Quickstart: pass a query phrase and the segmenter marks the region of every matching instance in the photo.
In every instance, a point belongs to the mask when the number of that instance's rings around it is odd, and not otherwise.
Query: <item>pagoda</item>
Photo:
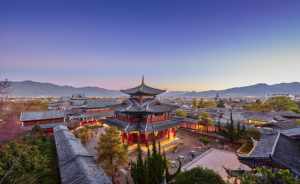
[[[143,77],[140,85],[136,87],[120,91],[130,96],[129,98],[124,101],[120,104],[114,107],[114,117],[106,119],[106,124],[117,127],[121,130],[121,134],[123,143],[129,144],[133,144],[138,142],[146,144],[154,139],[158,140],[176,138],[176,127],[181,123],[181,119],[176,118],[172,118],[171,113],[175,111],[178,107],[174,105],[166,104],[162,103],[157,99],[156,96],[165,92],[165,90],[156,89],[145,84]]]

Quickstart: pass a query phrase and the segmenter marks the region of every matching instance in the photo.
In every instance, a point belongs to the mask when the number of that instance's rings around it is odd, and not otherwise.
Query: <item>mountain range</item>
[[[11,96],[24,97],[31,97],[52,96],[56,97],[65,96],[70,96],[73,94],[83,94],[87,96],[113,97],[117,97],[122,95],[121,92],[114,90],[110,90],[102,88],[96,87],[80,87],[66,86],[62,86],[50,83],[46,83],[30,81],[11,81],[10,84],[9,95]]]
[[[97,87],[81,87],[63,86],[50,83],[45,83],[30,81],[13,81],[10,83],[9,96],[28,97],[51,96],[70,96],[73,94],[84,94],[87,96],[112,97],[124,96],[125,95],[116,90],[111,90],[103,88]],[[266,95],[282,93],[296,94],[300,94],[300,82],[294,82],[292,83],[283,83],[271,85],[260,83],[262,84],[257,84],[243,87],[239,87],[231,88],[223,90],[212,90],[199,92],[191,91],[169,91],[161,96],[170,97],[214,97],[218,94],[222,97],[240,97],[247,96],[262,97]]]

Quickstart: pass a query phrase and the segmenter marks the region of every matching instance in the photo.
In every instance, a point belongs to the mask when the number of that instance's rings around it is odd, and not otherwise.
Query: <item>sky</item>
[[[144,0],[127,1],[103,0],[0,0],[0,79],[7,78],[14,81],[29,80],[44,82],[49,82],[62,85],[85,86],[96,86],[111,89],[124,89],[139,84],[143,74],[148,85],[168,90],[194,90],[199,91],[211,89],[222,89],[259,83],[265,83],[272,84],[276,83],[300,81],[300,0]]]

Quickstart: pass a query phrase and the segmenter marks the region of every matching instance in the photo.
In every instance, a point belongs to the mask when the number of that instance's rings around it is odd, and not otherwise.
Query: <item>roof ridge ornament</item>
[[[142,75],[142,79],[141,84],[144,85],[144,75]]]

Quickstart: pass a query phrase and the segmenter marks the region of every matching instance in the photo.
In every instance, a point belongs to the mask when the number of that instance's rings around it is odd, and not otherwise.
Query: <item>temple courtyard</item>
[[[183,165],[191,161],[198,156],[205,152],[211,148],[223,150],[235,153],[235,148],[230,145],[218,140],[214,138],[207,138],[207,141],[202,141],[204,136],[199,134],[194,134],[190,132],[183,129],[178,129],[177,134],[175,138],[168,139],[164,139],[160,140],[161,147],[163,151],[165,151],[168,159],[175,163],[177,159],[181,160]],[[96,157],[97,151],[96,153],[97,141],[99,140],[99,136],[106,132],[103,126],[102,128],[98,128],[93,130],[94,134],[93,138],[85,145],[84,145],[90,154],[94,155]],[[136,149],[137,145],[133,144],[128,147],[129,159],[134,161],[136,158]],[[142,145],[142,149],[145,154],[147,150],[146,145]],[[149,146],[151,150],[151,145],[149,145]]]

